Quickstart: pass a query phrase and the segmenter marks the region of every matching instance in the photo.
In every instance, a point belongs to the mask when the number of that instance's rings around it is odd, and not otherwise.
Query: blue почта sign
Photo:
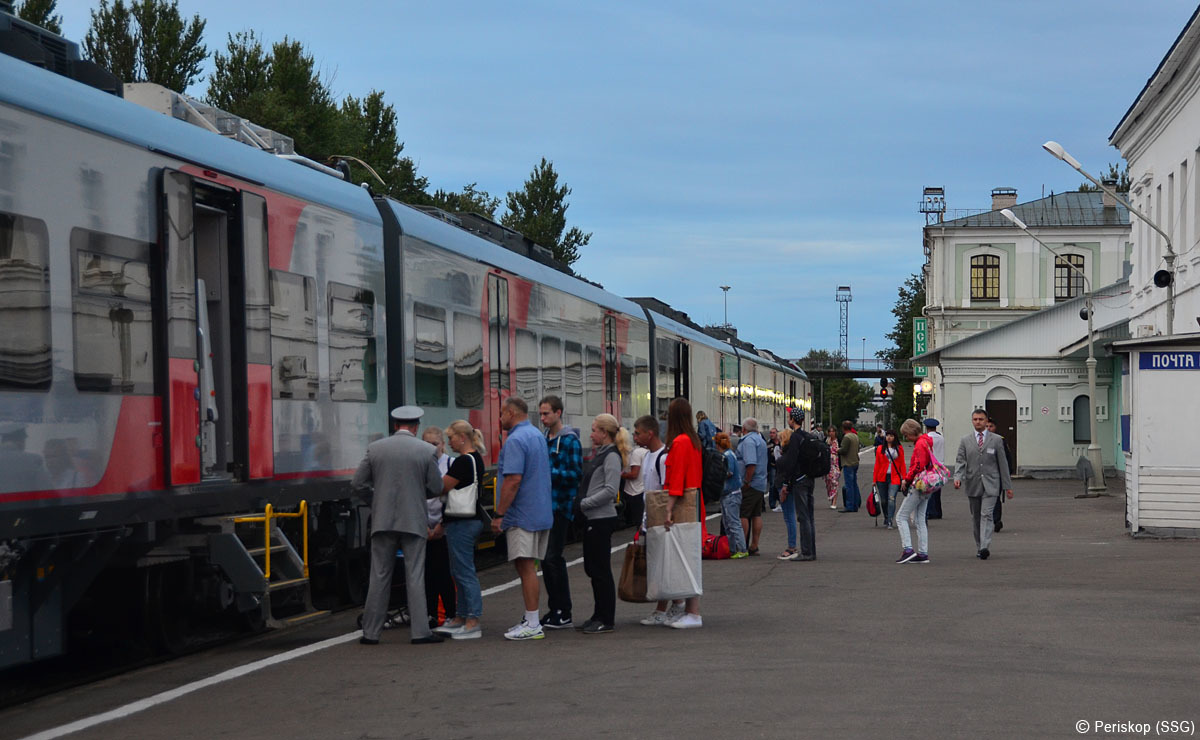
[[[1182,351],[1160,351],[1150,352],[1144,351],[1139,353],[1139,369],[1146,370],[1200,370],[1200,352]]]

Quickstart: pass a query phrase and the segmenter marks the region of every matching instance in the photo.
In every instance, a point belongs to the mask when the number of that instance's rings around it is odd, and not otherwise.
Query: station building
[[[1195,395],[1200,379],[1200,248],[1200,191],[1195,178],[1200,162],[1200,11],[1194,13],[1108,139],[1127,160],[1131,182],[1130,202],[1169,236],[1169,242],[1142,219],[1135,217],[1132,235],[1133,250],[1128,327],[1131,338],[1112,345],[1122,358],[1122,454],[1125,464],[1128,523],[1132,534],[1200,537],[1200,456],[1197,452]],[[1154,282],[1161,269],[1173,277],[1174,317],[1168,322],[1168,291]]]
[[[1111,341],[1128,337],[1122,306],[1127,303],[1130,244],[1129,213],[1115,200],[1099,192],[1066,192],[1018,204],[1016,190],[997,187],[992,193],[992,209],[928,225],[924,229],[926,309],[929,342],[927,352],[914,359],[914,364],[926,366],[934,390],[926,413],[939,419],[947,439],[956,440],[970,431],[970,413],[976,408],[986,408],[1015,453],[1009,463],[1014,473],[1051,477],[1072,476],[1090,441],[1087,380],[1087,322],[1080,315],[1086,283],[1071,266],[1079,267],[1104,297],[1096,299],[1096,336]],[[1097,346],[1099,439],[1106,466],[1120,467],[1112,409],[1118,408],[1119,390],[1115,361]],[[1054,248],[1063,258],[1057,258],[1001,215],[1009,207],[1041,241]]]

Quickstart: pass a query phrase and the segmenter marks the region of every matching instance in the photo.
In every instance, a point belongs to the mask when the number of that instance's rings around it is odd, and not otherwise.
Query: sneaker
[[[465,628],[465,623],[458,623],[446,622],[446,623],[433,629],[435,633],[448,636],[452,636],[457,633],[463,631]]]
[[[482,630],[480,624],[473,628],[468,628],[464,627],[458,631],[450,635],[451,640],[461,640],[478,639],[482,637]]]
[[[559,610],[553,610],[540,619],[541,626],[547,629],[567,629],[573,626],[572,617]]]
[[[599,634],[612,632],[614,631],[614,627],[599,621],[589,621],[589,624],[582,630],[583,634]]]
[[[522,640],[539,640],[544,638],[544,632],[541,625],[529,625],[523,620],[511,628],[504,635],[505,639],[517,641]]]
[[[777,556],[777,559],[786,561],[795,560],[799,557],[799,552],[795,550],[784,550],[781,554]]]
[[[775,513],[782,513],[783,510],[781,506],[776,506],[772,508],[772,512]]]
[[[686,612],[684,607],[676,604],[672,604],[665,614],[664,621],[664,626],[670,626],[684,616]]]
[[[830,504],[830,508],[833,510],[835,510],[837,509],[837,505],[835,504]]]
[[[987,560],[990,555],[989,549],[985,548],[980,550],[977,554],[978,559]]]
[[[729,559],[740,559],[749,557],[748,552],[742,551],[740,552],[736,552],[731,554]]]
[[[597,621],[593,619],[588,619],[583,623],[575,626],[575,630],[586,631],[590,627],[597,623]]]
[[[648,616],[640,620],[640,625],[651,626],[664,626],[666,623],[666,612],[655,610]]]
[[[928,555],[923,553],[919,553],[911,562],[918,563],[928,563],[930,559]]]
[[[669,626],[676,629],[690,629],[702,627],[702,619],[700,615],[685,613],[683,616],[672,622]]]
[[[916,556],[915,551],[910,548],[905,548],[902,552],[900,557],[894,562],[899,563],[906,563],[915,558]]]

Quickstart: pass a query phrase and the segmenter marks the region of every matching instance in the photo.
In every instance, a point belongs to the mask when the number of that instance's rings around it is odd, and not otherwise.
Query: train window
[[[620,358],[619,378],[620,400],[620,410],[622,418],[628,422],[633,416],[633,387],[634,361],[631,356],[622,354]]]
[[[586,350],[586,380],[587,414],[593,416],[604,412],[603,401],[603,368],[601,358],[601,353],[599,348],[588,346]]]
[[[650,413],[651,374],[648,361],[643,358],[637,358],[635,362],[634,387],[634,412],[630,418],[635,418]]]
[[[449,392],[447,372],[447,350],[445,316],[444,309],[417,303],[414,306],[414,373],[415,403],[420,406],[445,407],[449,405]]]
[[[554,394],[561,397],[563,393],[563,371],[561,341],[556,338],[543,336],[541,340],[542,366],[542,396]]]
[[[48,261],[48,233],[44,222],[35,219],[0,212],[0,390],[44,390],[50,388],[52,371]]]
[[[271,315],[271,347],[273,362],[272,383],[274,399],[316,399],[318,383],[315,280],[310,277],[272,269],[269,276]]]
[[[536,335],[526,329],[517,329],[515,333],[516,337],[516,395],[526,400],[531,408],[537,406],[538,396],[538,344]]]
[[[454,369],[455,385],[455,404],[458,408],[477,409],[482,407],[484,395],[482,361],[482,328],[480,316],[460,313],[454,313],[454,329],[455,365]]]
[[[657,395],[657,416],[664,421],[667,417],[667,410],[671,401],[676,397],[676,375],[678,367],[678,341],[659,337],[656,341],[656,359],[658,384]]]
[[[71,247],[74,258],[73,320],[76,388],[82,391],[130,394],[154,394],[154,339],[150,268],[151,244],[81,229],[74,229],[71,234]]]
[[[564,380],[566,395],[564,402],[564,410],[566,414],[581,417],[586,414],[584,406],[584,376],[582,348],[580,344],[573,342],[566,342],[564,346],[565,350],[565,373]]]
[[[332,401],[344,401],[375,402],[377,394],[377,369],[374,313],[375,299],[373,291],[331,282],[328,286],[329,316],[329,361],[330,373],[329,384]]]

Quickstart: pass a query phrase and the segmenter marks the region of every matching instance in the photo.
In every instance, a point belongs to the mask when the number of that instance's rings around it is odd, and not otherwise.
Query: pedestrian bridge
[[[914,377],[914,369],[906,363],[898,364],[889,360],[877,359],[864,359],[866,360],[794,361],[810,379],[831,378],[877,378],[902,379]]]

